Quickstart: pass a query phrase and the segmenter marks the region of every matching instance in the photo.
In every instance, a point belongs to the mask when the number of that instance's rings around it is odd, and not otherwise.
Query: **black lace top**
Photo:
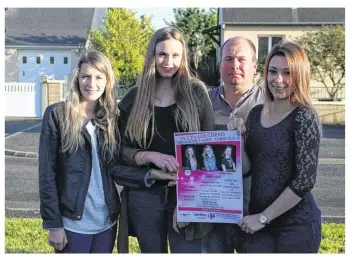
[[[221,160],[221,164],[225,166],[226,170],[230,172],[235,172],[233,168],[233,164],[234,162],[231,158],[227,159],[228,158],[222,158]]]
[[[313,112],[304,107],[297,108],[284,119],[272,127],[266,128],[261,125],[260,115],[264,105],[258,105],[250,111],[246,124],[247,130],[245,134],[245,149],[250,158],[251,164],[252,183],[249,210],[250,215],[260,213],[276,200],[285,189],[289,186],[302,199],[298,204],[288,211],[272,221],[270,225],[275,226],[298,224],[305,224],[321,216],[320,211],[317,206],[310,191],[313,187],[315,183],[317,170],[320,139],[320,125]]]

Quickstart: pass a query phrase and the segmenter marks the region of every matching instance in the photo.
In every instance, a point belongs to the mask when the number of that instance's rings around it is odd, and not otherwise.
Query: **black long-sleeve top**
[[[261,213],[278,198],[283,191],[288,187],[302,199],[299,203],[289,210],[272,221],[270,226],[279,226],[310,223],[314,219],[320,218],[320,212],[310,192],[315,183],[317,170],[320,139],[320,127],[319,122],[315,115],[310,109],[303,107],[298,107],[285,118],[277,124],[268,128],[262,127],[260,119],[263,105],[258,105],[250,111],[246,124],[247,130],[245,134],[245,149],[250,159],[251,165],[252,183],[249,208],[249,213],[254,214]]]

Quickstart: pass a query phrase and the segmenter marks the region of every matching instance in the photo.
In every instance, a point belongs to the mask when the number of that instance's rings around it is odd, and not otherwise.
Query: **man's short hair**
[[[253,53],[253,61],[257,60],[256,55],[256,50],[255,46],[252,41],[246,38],[242,37],[232,37],[228,39],[227,39],[223,44],[221,47],[221,57],[220,62],[222,62],[223,53],[223,49],[226,44],[230,41],[235,39],[236,38],[244,39],[249,45]]]

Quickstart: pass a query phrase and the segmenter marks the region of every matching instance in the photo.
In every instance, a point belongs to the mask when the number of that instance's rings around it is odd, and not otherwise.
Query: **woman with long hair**
[[[203,159],[204,169],[207,171],[213,171],[217,170],[216,161],[216,160],[213,149],[212,148],[210,145],[206,145],[203,150],[202,157],[203,155]]]
[[[232,150],[231,146],[226,146],[226,147],[222,155],[221,163],[222,169],[222,171],[227,172],[235,172],[236,170],[235,162],[234,161],[232,157]]]
[[[103,54],[96,51],[85,52],[79,59],[78,63],[72,74],[71,85],[65,101],[50,105],[45,111],[41,128],[39,152],[39,180],[40,210],[43,223],[43,228],[49,230],[48,243],[55,248],[55,252],[66,253],[111,253],[115,242],[117,228],[116,224],[120,209],[120,200],[112,178],[119,184],[135,187],[145,187],[150,185],[148,181],[156,178],[173,180],[174,176],[155,170],[150,170],[146,168],[136,169],[119,165],[117,161],[120,140],[119,131],[116,126],[117,118],[117,110],[113,87],[115,83],[114,74],[109,59]]]
[[[193,170],[197,170],[199,167],[196,157],[195,150],[193,146],[187,146],[185,150],[184,160],[184,164],[183,169]]]
[[[251,110],[246,122],[245,143],[245,150],[250,159],[252,182],[249,210],[249,216],[245,216],[238,224],[247,233],[246,249],[248,253],[318,253],[321,239],[321,213],[315,201],[311,192],[316,180],[321,129],[319,120],[310,98],[310,64],[304,49],[298,44],[294,42],[283,42],[274,46],[267,57],[264,69],[266,97],[264,105],[258,105]]]
[[[179,164],[175,157],[174,132],[190,132],[208,130],[213,130],[214,122],[212,106],[205,87],[202,82],[191,76],[188,66],[187,47],[181,33],[173,28],[163,28],[156,31],[149,42],[143,70],[137,81],[137,85],[130,90],[119,103],[120,114],[122,129],[125,134],[123,151],[123,158],[127,164],[138,166],[145,165],[174,173],[178,172]],[[200,225],[193,223],[185,228],[180,228],[181,234],[174,232],[172,225],[174,211],[176,207],[176,186],[169,187],[166,182],[158,180],[149,189],[138,189],[124,188],[124,192],[128,203],[128,219],[131,226],[130,232],[135,231],[139,244],[142,253],[168,253],[167,236],[169,240],[171,252],[185,252],[190,253],[201,252],[201,245],[200,240],[207,232],[207,228],[200,231]],[[184,224],[178,223],[180,227],[186,226]],[[121,238],[126,239],[126,234]],[[130,148],[136,148],[132,152]]]

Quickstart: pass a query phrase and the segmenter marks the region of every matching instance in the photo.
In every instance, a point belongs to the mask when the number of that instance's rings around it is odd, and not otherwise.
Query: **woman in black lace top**
[[[222,169],[223,171],[228,172],[235,172],[236,170],[235,163],[232,157],[232,150],[231,146],[226,146],[226,147],[222,155],[221,163]]]
[[[264,105],[258,105],[250,111],[246,124],[246,130],[244,142],[245,150],[250,159],[252,179],[252,185],[249,209],[249,216],[244,217],[238,224],[247,234],[246,248],[248,253],[316,253],[319,249],[321,238],[321,213],[314,200],[311,191],[315,183],[318,163],[319,146],[321,136],[319,120],[310,99],[310,64],[305,52],[301,46],[292,42],[285,42],[274,46],[266,60],[264,71],[266,86],[266,100]]]

